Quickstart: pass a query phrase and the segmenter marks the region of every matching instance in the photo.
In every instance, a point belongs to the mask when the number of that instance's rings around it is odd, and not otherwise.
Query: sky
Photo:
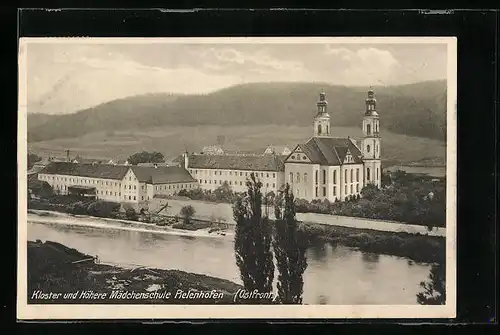
[[[188,94],[207,93],[233,85],[256,82],[318,82],[349,86],[390,85],[405,84],[429,80],[446,79],[447,51],[445,44],[303,44],[296,43],[284,44],[237,44],[155,43],[148,44],[42,43],[29,43],[27,47],[27,99],[28,113],[66,114],[112,100],[134,95],[163,92]]]

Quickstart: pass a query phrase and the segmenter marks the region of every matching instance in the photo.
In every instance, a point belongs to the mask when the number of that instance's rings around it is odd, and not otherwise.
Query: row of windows
[[[244,185],[243,181],[234,181],[214,180],[204,180],[200,179],[199,182],[201,184],[209,184],[222,185],[225,181],[228,185],[233,186],[231,185],[240,186],[244,186]],[[271,184],[270,183],[266,183],[265,185],[266,187],[270,187]],[[276,183],[272,183],[272,187],[274,188],[276,187]]]
[[[174,184],[176,185],[165,185],[155,186],[155,190],[158,191],[176,189],[190,189],[195,187],[195,185],[191,184],[185,184],[187,185],[181,184]],[[166,187],[168,186],[168,188]]]
[[[242,176],[249,177],[252,172],[232,171],[223,171],[213,170],[215,171],[208,170],[204,170],[190,169],[190,173],[193,175],[194,174],[200,174],[212,176],[213,171],[213,175],[217,175],[221,176],[223,175],[228,176],[237,176],[244,177]],[[276,177],[276,173],[265,173],[261,172],[260,175],[261,178],[270,178],[270,177],[274,178]],[[257,172],[253,172],[255,176],[259,178],[259,173]]]
[[[326,191],[327,191],[326,187],[322,187],[322,196],[325,197],[327,196]],[[337,188],[335,185],[333,188],[333,196],[337,196]],[[350,193],[352,194],[354,191],[354,186],[352,183],[350,186]],[[356,193],[359,193],[359,184],[356,184],[355,191],[356,189]],[[318,191],[318,187],[315,188],[315,194],[317,198],[319,195]],[[347,194],[348,192],[348,185],[345,185],[345,192],[343,193]],[[299,190],[297,190],[297,196],[299,196]]]
[[[353,182],[354,180],[353,176],[354,172],[354,169],[347,170],[346,168],[345,172],[344,183]],[[322,170],[322,184],[326,184],[327,174],[327,170]],[[300,184],[301,180],[301,175],[298,171],[295,175],[295,182]],[[356,174],[355,178],[356,182],[359,182],[360,176],[360,170],[358,167],[356,170]],[[337,184],[337,172],[335,169],[333,172],[333,184]],[[294,183],[294,174],[290,171],[289,176],[290,183]],[[315,172],[315,184],[318,184],[318,176],[319,172],[317,169]],[[308,175],[305,172],[302,177],[304,182],[307,182]]]
[[[369,181],[371,180],[371,175],[370,175],[371,173],[370,168],[367,168],[366,178],[368,182]],[[376,175],[375,180],[378,180],[379,178],[379,169],[377,166],[376,171]]]
[[[111,186],[120,187],[122,186],[121,182],[104,181],[104,180],[89,179],[77,178],[66,177],[50,176],[40,175],[40,180],[48,180],[66,182],[78,184],[87,184],[107,186]],[[136,190],[138,185],[124,185],[125,189],[132,189]],[[144,185],[140,187],[144,190]],[[129,176],[129,180],[131,179]]]

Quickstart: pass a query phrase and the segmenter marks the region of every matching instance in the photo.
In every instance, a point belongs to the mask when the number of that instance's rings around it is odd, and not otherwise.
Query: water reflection
[[[309,253],[312,258],[313,259],[320,262],[325,261],[327,257],[326,244],[324,243],[317,243],[309,248]]]
[[[363,252],[362,255],[362,259],[365,266],[370,270],[375,270],[380,259],[380,255],[378,254]]]

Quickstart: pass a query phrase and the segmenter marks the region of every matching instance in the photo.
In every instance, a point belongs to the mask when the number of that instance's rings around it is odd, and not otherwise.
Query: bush
[[[119,210],[121,205],[119,203],[107,201],[98,200],[89,204],[87,208],[87,214],[92,216],[103,217],[111,217],[115,215]]]
[[[184,221],[185,224],[189,224],[190,222],[191,217],[195,214],[195,210],[193,206],[189,205],[182,207],[179,214],[183,217]]]
[[[136,212],[136,210],[130,207],[126,209],[125,214],[127,219],[130,220],[137,220],[138,217]]]

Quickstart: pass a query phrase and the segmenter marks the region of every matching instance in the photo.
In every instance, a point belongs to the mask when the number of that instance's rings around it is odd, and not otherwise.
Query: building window
[[[350,193],[353,193],[353,186],[351,183],[350,188]]]
[[[336,170],[334,170],[333,173],[333,183],[336,184],[337,182],[337,177]]]
[[[264,177],[264,173],[261,173],[261,177],[263,178]]]
[[[371,180],[370,179],[370,168],[367,168],[367,181]]]
[[[229,174],[232,175],[232,171],[230,171]]]
[[[336,196],[336,186],[334,186],[333,189],[333,196]]]
[[[239,182],[241,187],[242,184],[242,181]]]
[[[359,169],[360,168],[356,169],[356,182],[359,182]]]
[[[275,173],[273,173],[273,178],[275,178]]]
[[[326,187],[323,187],[323,197],[327,196],[326,195]]]
[[[269,183],[266,183],[266,188],[270,187],[269,186]],[[241,186],[241,181],[240,184]]]
[[[345,173],[345,178],[344,179],[346,184],[348,181],[348,172],[346,168]]]
[[[359,190],[359,184],[356,184],[356,191],[358,194]]]
[[[304,182],[307,182],[307,173],[304,173]]]
[[[297,183],[300,182],[300,173],[298,172],[297,171],[296,178]]]
[[[351,169],[350,172],[350,182],[353,182],[353,169]]]
[[[318,188],[316,185],[315,190],[315,196],[318,197]]]
[[[377,168],[376,171],[376,180],[380,179],[379,178],[379,168]]]
[[[367,130],[367,135],[371,135],[371,125],[369,124],[368,123],[366,128]]]
[[[345,186],[345,194],[349,193],[348,192],[348,189],[346,184]]]
[[[273,188],[275,188],[275,183],[271,184],[273,185]]]
[[[326,170],[323,170],[323,184],[326,184]]]
[[[370,150],[370,145],[367,145],[367,151],[369,154]]]
[[[135,197],[134,195],[133,200],[136,200],[136,196]]]
[[[229,185],[232,185],[232,181],[229,181]]]
[[[321,129],[322,131],[320,123],[317,128],[318,130],[318,134],[321,134]]]
[[[141,196],[141,200],[144,200],[144,196]]]
[[[128,196],[129,200],[131,200],[131,196]]]
[[[293,174],[291,171],[289,174],[289,179],[290,183],[293,183]]]
[[[136,190],[136,185],[134,185],[134,190]]]
[[[315,184],[318,184],[318,170],[316,170],[315,173]]]

